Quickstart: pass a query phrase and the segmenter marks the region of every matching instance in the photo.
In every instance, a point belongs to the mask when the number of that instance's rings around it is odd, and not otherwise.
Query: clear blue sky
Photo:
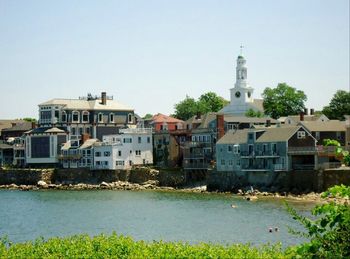
[[[274,87],[282,81],[305,92],[308,97],[307,107],[319,109],[328,104],[337,89],[349,90],[349,0],[343,0],[250,0],[246,1],[168,0],[58,1],[0,0],[0,119],[28,117],[38,117],[38,104],[54,98],[76,98],[90,93],[97,94],[104,90],[117,100],[134,108],[138,114],[157,113],[169,114],[173,112],[174,104],[184,99],[186,95],[196,98],[210,90],[229,100],[229,89],[233,87],[235,79],[235,63],[241,43],[245,46],[244,55],[247,59],[249,84],[255,89],[254,98],[260,98],[265,87]]]

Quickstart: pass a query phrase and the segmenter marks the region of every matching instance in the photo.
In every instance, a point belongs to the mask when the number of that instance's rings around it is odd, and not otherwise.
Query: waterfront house
[[[0,140],[6,140],[2,135],[2,130],[5,129],[10,128],[18,124],[20,124],[25,122],[24,120],[20,120],[16,119],[18,120],[0,120]]]
[[[299,113],[299,115],[291,115],[278,118],[278,120],[281,124],[290,125],[296,125],[302,121],[306,121],[309,122],[313,121],[322,122],[329,121],[329,119],[326,115],[322,114],[316,114],[314,113],[314,109],[310,109],[310,114],[308,114],[308,109],[306,108],[305,107],[304,111]]]
[[[0,140],[0,167],[3,166],[8,165],[12,165],[13,161],[13,147]]]
[[[217,143],[216,147],[217,171],[230,171],[234,172],[259,171],[265,172],[274,171],[284,171],[299,170],[314,169],[317,163],[316,140],[303,126],[291,126],[287,127],[275,127],[256,129],[248,129],[233,131],[228,131]]]
[[[155,132],[170,131],[178,130],[186,128],[185,127],[185,122],[176,118],[172,117],[163,114],[157,113],[159,114],[154,115],[149,123],[151,125]]]
[[[26,132],[36,127],[35,122],[31,122],[23,121],[25,122],[13,123],[11,127],[2,129],[1,131],[1,135],[3,140],[9,140],[13,141],[15,137],[21,137]]]

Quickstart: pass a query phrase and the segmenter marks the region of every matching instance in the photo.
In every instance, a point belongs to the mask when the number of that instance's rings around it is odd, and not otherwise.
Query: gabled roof
[[[303,121],[298,124],[302,125],[310,131],[313,132],[337,132],[346,131],[346,125],[344,121],[334,120],[331,120],[327,121]]]
[[[157,113],[159,114],[153,115],[152,119],[152,123],[184,123],[184,121],[177,119],[163,114]]]
[[[101,104],[101,100],[99,99],[90,100],[80,99],[53,99],[46,102],[39,104],[39,106],[54,105],[60,105],[64,106],[65,109],[72,110],[120,110],[133,111],[133,109],[128,106],[125,105],[114,100],[108,100],[106,101],[106,105]]]
[[[41,127],[37,128],[30,130],[24,133],[27,134],[33,134],[50,133],[62,133],[67,132],[64,129],[55,127],[50,128],[46,127]]]
[[[267,120],[270,120],[270,123],[276,124],[278,121],[274,119],[266,117],[259,118],[257,117],[238,116],[233,115],[225,115],[224,120],[226,121],[224,122],[239,123],[266,123]]]
[[[247,142],[248,136],[248,132],[249,132],[253,131],[249,129],[245,129],[241,130],[236,130],[238,131],[231,130],[226,133],[217,143],[218,144],[242,144]]]
[[[303,127],[299,126],[291,126],[289,127],[284,127],[270,128],[266,128],[265,132],[256,140],[256,143],[267,142],[282,142],[287,141],[301,128]]]
[[[3,132],[7,132],[20,131],[26,131],[31,129],[32,127],[32,123],[30,122],[26,122],[26,121],[24,122],[16,123],[16,125],[12,127],[2,129]]]

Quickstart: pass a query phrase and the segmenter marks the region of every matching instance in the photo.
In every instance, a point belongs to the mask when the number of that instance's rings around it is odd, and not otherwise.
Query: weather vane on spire
[[[242,55],[243,50],[244,46],[242,44],[240,47],[240,55]]]

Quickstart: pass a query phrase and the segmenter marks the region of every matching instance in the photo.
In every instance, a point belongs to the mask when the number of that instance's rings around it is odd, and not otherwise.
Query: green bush
[[[5,238],[0,243],[0,258],[286,258],[290,257],[287,253],[283,251],[280,245],[255,247],[249,245],[235,244],[231,245],[207,244],[203,243],[192,245],[187,243],[155,241],[151,242],[135,241],[132,238],[118,235],[114,233],[110,236],[100,235],[93,237],[86,235],[80,235],[64,238],[53,238],[46,241],[41,239],[31,242],[12,244]]]
[[[350,207],[348,203],[348,200],[350,196],[350,187],[342,185],[332,187],[322,194],[322,198],[329,200],[326,204],[318,205],[312,210],[312,214],[317,218],[315,220],[299,215],[296,211],[287,205],[288,210],[295,220],[299,221],[306,229],[308,231],[303,233],[291,230],[292,233],[301,235],[310,239],[310,242],[297,246],[291,250],[297,254],[296,258],[350,258]]]

